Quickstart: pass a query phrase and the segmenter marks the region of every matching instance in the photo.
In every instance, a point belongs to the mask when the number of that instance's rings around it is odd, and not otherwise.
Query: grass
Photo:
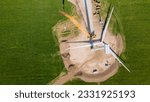
[[[95,85],[97,83],[91,83],[85,82],[81,80],[77,79],[73,79],[75,80],[70,81],[64,84],[67,85]]]
[[[53,36],[51,28],[61,19],[64,17],[59,14],[60,9],[61,11],[62,9],[61,0],[12,0],[1,0],[0,3],[0,84],[46,84],[53,79],[58,76],[63,69],[64,67],[62,60],[59,54],[59,48],[57,44],[55,44],[54,36]],[[67,3],[66,8],[70,8],[70,4]],[[66,10],[69,12],[69,9]]]

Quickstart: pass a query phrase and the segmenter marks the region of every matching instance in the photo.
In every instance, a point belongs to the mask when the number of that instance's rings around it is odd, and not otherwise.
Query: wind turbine
[[[110,46],[108,46],[110,45],[105,42],[104,41],[104,40],[108,27],[112,14],[114,10],[114,8],[113,6],[110,12],[110,15],[108,12],[107,18],[104,25],[101,34],[100,32],[101,36],[99,40],[95,40],[92,45],[93,46],[99,46],[99,48],[93,50],[100,50],[104,49],[104,50],[106,54],[110,54],[125,68],[129,73],[130,71],[127,67],[115,52]],[[91,43],[83,46],[82,46],[65,49],[68,50],[82,48],[90,47],[91,45]],[[79,41],[82,43],[83,42],[87,43],[87,41]],[[77,43],[79,43],[78,41]]]

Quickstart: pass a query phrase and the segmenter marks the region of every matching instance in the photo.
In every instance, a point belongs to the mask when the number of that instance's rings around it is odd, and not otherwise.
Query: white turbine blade
[[[127,65],[124,65],[124,64],[114,52],[110,47],[110,52],[119,62],[120,63],[122,64],[125,69],[129,72],[131,71],[125,66]]]
[[[85,45],[76,47],[69,48],[65,50],[68,50],[76,49],[89,47],[91,46],[91,44],[87,44],[89,45]]]
[[[103,30],[101,35],[102,37],[101,41],[103,42],[106,34],[106,30],[107,31],[110,20],[114,9],[114,6],[111,10],[110,14],[106,23],[104,30]]]
[[[90,43],[88,44],[76,47],[74,47],[66,49],[66,50],[70,50],[75,49],[84,48],[91,47],[91,44]],[[101,44],[102,43],[93,43],[93,47],[94,46]]]
[[[94,51],[103,50],[104,48],[104,46],[101,46],[103,47],[92,49],[92,51]]]
[[[92,1],[90,0],[83,0],[85,9],[86,17],[87,20],[86,23],[88,30],[89,33],[92,34],[94,33],[93,22],[92,14],[93,16],[92,11]]]

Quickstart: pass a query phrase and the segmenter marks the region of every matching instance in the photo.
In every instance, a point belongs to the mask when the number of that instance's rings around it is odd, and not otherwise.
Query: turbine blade
[[[110,14],[107,18],[104,26],[101,34],[101,42],[103,42],[106,34],[106,30],[107,31],[110,20],[114,9],[114,6],[111,10]]]
[[[81,9],[83,8],[79,5],[79,4],[78,0],[75,0],[76,3],[78,7],[79,11],[80,14],[84,22],[84,24],[87,28],[86,21],[83,15],[84,15],[84,14]]]
[[[86,41],[69,41],[66,43],[89,43],[91,41],[88,40]],[[95,39],[97,40],[91,40],[94,42],[99,42],[99,39]]]
[[[88,31],[90,34],[94,34],[93,24],[92,11],[92,4],[91,0],[84,0],[85,9],[87,22],[87,27]]]
[[[115,52],[110,48],[110,52],[115,58],[116,59],[120,62],[118,63],[121,63],[125,69],[129,72],[131,71],[127,68],[127,67],[121,60]]]
[[[66,43],[89,43],[89,41],[69,41]]]
[[[75,49],[84,48],[91,47],[91,44],[87,44],[89,45],[85,45],[76,47],[69,48],[65,50],[70,50]]]
[[[83,48],[92,47],[92,45],[90,43],[88,44],[76,47],[74,47],[66,49],[67,50],[74,49]],[[97,46],[98,45],[102,43],[93,43],[93,46]]]
[[[68,14],[62,11],[60,13],[69,19],[80,31],[88,37],[90,36],[88,32],[87,32],[85,28],[83,28],[77,20],[72,16],[71,16]]]
[[[92,51],[94,51],[103,50],[104,48],[104,46],[100,46],[102,47],[92,49]]]

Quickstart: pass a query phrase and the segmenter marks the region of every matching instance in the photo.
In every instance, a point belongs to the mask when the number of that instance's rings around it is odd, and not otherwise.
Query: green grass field
[[[59,50],[58,45],[55,41],[55,38],[52,33],[52,28],[57,22],[63,18],[59,13],[60,10],[62,10],[61,0],[2,0],[0,2],[0,84],[46,84],[50,81],[57,77],[64,67],[62,60],[59,54]],[[126,59],[125,59],[127,66],[129,66],[131,73],[128,73],[125,69],[121,68],[117,74],[113,77],[107,81],[100,84],[150,84],[150,62],[149,64],[150,58],[150,32],[149,28],[150,20],[150,0],[126,0],[122,1],[116,0],[107,0],[114,5],[123,26],[123,31],[126,38],[126,43],[127,49],[125,53]],[[94,84],[92,83],[87,83],[77,80],[66,83],[69,84]],[[68,2],[66,8],[69,13],[71,8]]]
[[[63,16],[60,15],[58,11],[62,9],[61,0],[6,0],[0,0],[0,84],[46,84],[50,81],[57,77],[64,67],[61,57],[59,56],[59,52],[58,43],[57,45],[54,39],[55,39],[52,33],[52,28]],[[67,3],[67,8],[70,8],[68,4]]]

